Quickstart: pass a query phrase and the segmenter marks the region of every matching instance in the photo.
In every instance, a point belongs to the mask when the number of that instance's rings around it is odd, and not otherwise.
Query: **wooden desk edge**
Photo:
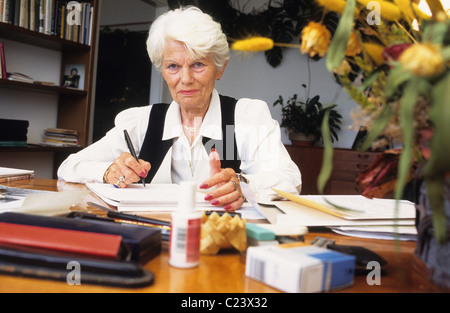
[[[192,269],[179,269],[169,266],[167,251],[163,251],[161,255],[151,260],[145,264],[145,268],[155,273],[155,282],[150,286],[143,288],[120,288],[96,285],[71,286],[64,282],[17,277],[4,275],[0,276],[0,292],[218,292],[247,292],[256,293],[275,292],[279,291],[245,276],[245,260],[236,252],[226,252],[211,256],[202,255],[199,267]],[[416,242],[396,242],[392,241],[349,237],[328,232],[326,233],[307,233],[304,240],[309,241],[318,236],[334,239],[337,244],[364,246],[381,255],[388,263],[386,267],[386,275],[380,277],[380,285],[371,285],[366,276],[356,276],[352,286],[334,291],[338,292],[361,292],[365,293],[380,292],[449,292],[450,290],[440,288],[418,274],[412,267],[412,262]],[[35,178],[21,181],[15,181],[2,184],[18,188],[58,191],[84,189],[85,185],[69,183],[50,179],[39,179]]]

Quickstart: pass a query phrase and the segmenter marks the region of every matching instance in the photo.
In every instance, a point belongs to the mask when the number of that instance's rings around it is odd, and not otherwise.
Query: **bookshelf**
[[[0,89],[7,89],[11,92],[17,92],[17,95],[27,93],[32,97],[47,94],[53,95],[57,98],[56,113],[56,124],[47,126],[76,130],[78,134],[78,140],[80,147],[54,147],[30,145],[26,147],[0,147],[0,154],[4,152],[24,153],[35,152],[49,152],[55,154],[53,168],[53,177],[56,177],[56,170],[67,155],[76,151],[88,145],[91,107],[95,83],[94,79],[95,75],[95,62],[97,27],[99,7],[99,0],[85,0],[78,3],[89,3],[92,8],[92,16],[90,45],[77,42],[71,39],[62,38],[58,35],[40,32],[0,21],[0,41],[4,39],[55,51],[61,54],[60,64],[60,84],[65,73],[66,66],[70,64],[84,64],[84,89],[65,88],[58,85],[44,85],[0,79]],[[6,65],[8,73],[8,56],[6,56]],[[32,77],[38,80],[40,77]]]

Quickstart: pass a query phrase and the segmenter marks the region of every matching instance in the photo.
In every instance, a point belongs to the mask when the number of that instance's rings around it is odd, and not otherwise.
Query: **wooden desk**
[[[153,285],[143,288],[131,289],[82,284],[81,286],[69,285],[64,282],[7,276],[0,276],[0,292],[120,292],[195,293],[199,292],[208,293],[270,293],[279,291],[256,281],[245,276],[245,260],[239,253],[227,252],[212,256],[201,256],[200,264],[197,268],[189,269],[180,269],[169,266],[167,250],[144,265],[156,275]],[[366,276],[356,276],[353,286],[335,291],[344,293],[351,292],[362,292],[366,293],[381,292],[449,292],[432,284],[413,270],[411,264],[415,246],[415,242],[402,242],[397,244],[393,241],[365,239],[344,236],[328,233],[310,233],[305,236],[305,240],[309,241],[318,236],[332,238],[339,244],[364,246],[381,255],[388,263],[385,276],[381,276],[381,285],[369,285],[366,281]],[[11,182],[5,185],[21,188],[60,191],[87,188],[83,185],[66,183],[61,181],[38,179]],[[86,201],[93,201],[103,204],[101,200],[92,194]]]

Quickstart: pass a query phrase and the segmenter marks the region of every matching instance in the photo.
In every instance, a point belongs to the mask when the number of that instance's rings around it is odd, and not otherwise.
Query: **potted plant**
[[[325,112],[329,111],[329,116],[328,123],[332,141],[338,140],[338,136],[337,131],[340,130],[340,125],[342,122],[342,116],[336,111],[337,103],[326,107],[320,102],[320,98],[319,94],[309,99],[306,84],[302,84],[302,86],[305,90],[305,95],[306,101],[299,100],[296,93],[285,102],[281,94],[278,99],[273,104],[274,106],[281,105],[282,117],[281,127],[286,127],[286,129],[289,133],[289,139],[296,145],[313,145],[314,143],[323,139],[322,134],[321,127]]]

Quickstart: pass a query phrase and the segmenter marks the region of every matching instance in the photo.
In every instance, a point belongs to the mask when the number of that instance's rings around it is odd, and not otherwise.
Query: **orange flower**
[[[300,51],[304,54],[309,54],[310,57],[314,57],[317,53],[321,58],[325,55],[328,50],[329,45],[331,40],[331,34],[329,30],[322,24],[311,21],[307,26],[303,29],[301,39],[301,46]]]
[[[348,56],[352,57],[357,55],[361,53],[362,49],[362,47],[357,37],[354,32],[352,32],[348,41],[347,44],[345,55]]]
[[[404,69],[410,70],[413,74],[419,77],[428,78],[441,74],[445,69],[445,65],[442,56],[440,52],[440,47],[431,43],[419,43],[412,45],[403,52],[400,57],[399,61],[402,65]]]

